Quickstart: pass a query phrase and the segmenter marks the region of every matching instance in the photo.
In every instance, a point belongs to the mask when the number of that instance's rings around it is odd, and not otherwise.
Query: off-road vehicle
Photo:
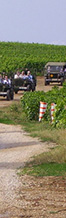
[[[6,97],[7,100],[13,100],[14,96],[14,91],[12,85],[8,86],[10,85],[6,84],[0,83],[0,96]]]
[[[17,78],[13,80],[14,90],[14,91],[17,95],[18,91],[35,91],[36,85],[36,78],[33,76],[32,82],[29,78],[26,77],[25,79],[21,78]]]
[[[45,85],[49,85],[51,83],[57,83],[61,85],[62,85],[66,77],[66,66],[65,62],[48,62],[45,66],[45,74],[44,72],[45,80]]]

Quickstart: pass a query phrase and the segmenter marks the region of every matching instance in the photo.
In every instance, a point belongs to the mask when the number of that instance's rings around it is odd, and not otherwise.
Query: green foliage
[[[43,117],[43,120],[45,120],[49,122],[50,121],[51,121],[50,111],[51,105],[51,103],[55,103],[56,105],[56,109],[54,113],[54,119],[53,126],[56,127],[66,127],[66,107],[65,109],[66,101],[66,88],[65,83],[62,89],[59,89],[59,88],[55,86],[52,90],[47,92],[39,91],[24,93],[24,94],[21,100],[22,104],[22,108],[24,112],[25,112],[28,119],[31,120],[38,120],[39,118],[39,113],[40,101],[48,103],[46,112],[45,113]]]
[[[66,62],[66,46],[50,45],[34,43],[28,43],[10,42],[0,42],[0,72],[4,72],[4,71],[11,76],[11,74],[14,74],[18,68],[19,69],[21,73],[21,71],[26,68],[30,69],[32,72],[36,72],[40,73],[44,71],[44,67],[47,62],[52,61]]]
[[[66,176],[66,163],[58,164],[60,163],[42,163],[44,164],[35,165],[27,167],[23,167],[25,168],[21,170],[21,168],[19,172],[18,170],[19,175],[23,175],[26,174],[34,176]]]
[[[63,99],[60,103],[60,100],[57,104],[54,118],[54,126],[59,127],[66,127],[66,111]]]
[[[43,91],[39,92],[41,91],[36,92],[35,90],[35,92],[31,92],[25,93],[24,94],[21,100],[22,104],[22,107],[24,111],[25,112],[28,119],[31,120],[38,120],[39,109],[40,101],[43,101],[44,99],[44,92]]]

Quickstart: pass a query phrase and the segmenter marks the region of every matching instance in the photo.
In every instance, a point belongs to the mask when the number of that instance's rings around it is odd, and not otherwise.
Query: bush
[[[63,99],[60,103],[60,101],[58,102],[57,103],[56,110],[54,116],[54,126],[59,127],[66,127],[66,111]]]
[[[59,88],[55,86],[52,90],[45,93],[44,91],[39,91],[24,93],[24,94],[21,100],[22,104],[22,108],[24,112],[25,112],[28,119],[31,120],[38,120],[39,118],[39,111],[40,101],[48,103],[46,112],[45,113],[43,117],[43,119],[48,121],[48,123],[51,119],[50,114],[51,103],[55,103],[56,105],[56,110],[54,114],[54,121],[53,125],[59,127],[64,126],[65,128],[66,124],[66,107],[65,109],[66,101],[66,88],[65,83],[62,89],[59,89]]]
[[[24,111],[25,112],[28,119],[31,120],[38,120],[39,108],[40,102],[41,100],[44,101],[44,92],[42,91],[43,92],[37,91],[39,92],[34,91],[36,92],[32,92],[24,93],[24,94],[21,100],[22,104],[22,107]]]

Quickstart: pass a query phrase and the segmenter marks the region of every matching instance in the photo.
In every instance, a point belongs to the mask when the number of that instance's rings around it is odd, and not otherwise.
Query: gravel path
[[[17,193],[21,185],[19,178],[16,173],[17,168],[20,167],[24,166],[25,163],[30,160],[31,157],[40,153],[40,152],[47,151],[50,146],[47,143],[43,143],[41,142],[37,139],[31,137],[20,128],[22,127],[18,126],[8,125],[0,124],[0,218],[5,218],[16,217],[15,215],[17,210],[16,209],[17,207],[19,211],[20,205],[20,200],[18,200],[19,196]],[[55,146],[53,145],[52,145],[51,146]],[[17,217],[19,217],[18,215]]]
[[[31,137],[20,128],[22,127],[18,126],[0,124],[0,218],[40,218],[38,217],[45,218],[49,217],[52,218],[65,218],[66,216],[66,181],[62,178],[52,177],[36,178],[28,176],[21,176],[21,179],[17,174],[17,169],[24,166],[26,162],[30,160],[33,156],[38,154],[44,151],[48,151],[49,148],[55,146],[55,144],[41,143],[37,138],[35,139]]]

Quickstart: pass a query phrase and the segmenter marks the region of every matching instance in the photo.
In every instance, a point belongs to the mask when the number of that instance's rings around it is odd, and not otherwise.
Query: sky
[[[0,0],[0,41],[11,42],[25,42],[32,43],[49,44],[62,45],[66,45],[66,27],[65,29],[66,23],[66,0]]]

